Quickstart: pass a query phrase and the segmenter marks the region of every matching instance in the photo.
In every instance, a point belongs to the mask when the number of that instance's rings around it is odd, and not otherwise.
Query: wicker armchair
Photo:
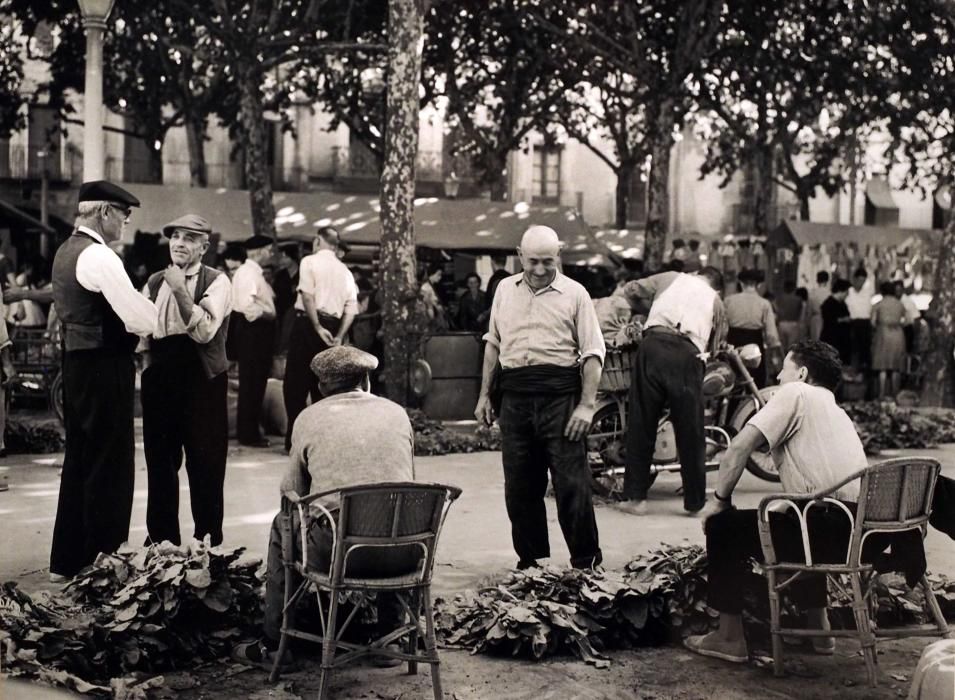
[[[461,493],[457,487],[410,482],[395,482],[362,485],[300,497],[293,492],[284,493],[281,525],[283,563],[287,569],[280,645],[270,678],[273,683],[278,679],[279,665],[291,637],[322,643],[322,655],[319,700],[327,697],[332,670],[367,654],[407,660],[409,673],[416,674],[418,661],[430,664],[434,698],[443,699],[434,626],[434,617],[430,590],[436,545],[448,509]],[[338,619],[341,594],[350,592],[362,595],[373,592],[393,592],[397,595],[408,621],[379,639],[364,645],[344,641],[341,637],[359,609],[356,605],[341,625]],[[378,578],[349,575],[350,559],[366,548],[374,548],[376,562],[408,561],[409,551],[415,555],[401,573]],[[321,636],[294,628],[293,613],[297,602],[312,588],[316,592],[322,628]],[[309,528],[320,526],[330,531],[332,544],[328,571],[316,569],[316,561],[309,562]],[[296,513],[301,524],[297,534],[301,542],[295,542],[293,521]],[[401,652],[386,647],[402,639],[406,640]],[[418,635],[424,636],[424,651],[418,651]],[[330,496],[338,502],[330,508],[325,506]],[[422,635],[420,620],[423,608],[425,628]],[[323,603],[322,592],[327,593],[328,603]],[[293,581],[299,578],[303,581],[297,587]]]
[[[783,636],[802,637],[855,636],[860,640],[870,685],[877,686],[875,637],[934,636],[948,637],[949,629],[925,575],[919,580],[928,614],[935,624],[882,630],[874,629],[865,603],[876,574],[872,564],[862,562],[863,548],[868,537],[875,533],[894,533],[917,529],[924,537],[932,505],[932,498],[940,467],[937,461],[924,458],[900,458],[886,461],[861,470],[831,488],[811,495],[782,494],[765,497],[759,505],[759,533],[764,557],[770,604],[774,671],[777,676],[783,675]],[[822,574],[841,587],[837,577],[846,576],[850,581],[856,630],[819,630],[782,628],[780,622],[781,592],[801,576]],[[812,507],[828,502],[844,509],[852,528],[845,564],[814,563],[810,549],[807,515]],[[796,512],[801,526],[805,563],[779,562],[772,541],[769,513],[781,505]],[[856,479],[860,479],[860,494],[855,515],[839,501],[831,497],[838,489]],[[809,501],[800,507],[797,501]]]

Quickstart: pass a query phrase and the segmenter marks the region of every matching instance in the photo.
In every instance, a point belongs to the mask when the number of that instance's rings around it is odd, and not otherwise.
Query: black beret
[[[182,229],[207,235],[211,234],[211,227],[209,223],[205,218],[195,214],[187,214],[163,226],[162,232],[164,236],[171,237],[172,233],[177,229]]]
[[[315,355],[310,364],[310,368],[322,383],[330,385],[359,378],[364,374],[374,371],[378,366],[378,359],[373,355],[352,346],[334,346]]]
[[[247,250],[254,250],[263,248],[272,245],[274,241],[271,237],[265,236],[260,234],[256,234],[245,240],[243,244]]]
[[[78,202],[93,201],[101,201],[119,204],[129,207],[140,207],[140,202],[134,195],[122,188],[110,182],[103,180],[82,183],[79,191]]]

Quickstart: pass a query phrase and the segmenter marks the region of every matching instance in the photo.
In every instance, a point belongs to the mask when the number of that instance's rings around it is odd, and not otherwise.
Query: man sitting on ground
[[[303,495],[369,483],[409,481],[414,479],[412,426],[405,410],[398,404],[370,393],[370,373],[377,368],[378,360],[372,355],[351,346],[336,346],[317,353],[310,366],[317,377],[323,398],[300,413],[293,426],[289,467],[281,484],[282,493],[290,491]],[[263,639],[258,642],[240,644],[233,651],[233,660],[270,668],[272,652],[278,649],[283,612],[286,569],[282,560],[280,512],[273,521],[268,548]],[[348,559],[349,576],[383,576],[403,574],[417,566],[417,561],[391,561],[387,572],[368,550],[358,550]],[[332,551],[332,535],[322,519],[309,532],[309,567],[328,572]],[[382,635],[396,628],[400,608],[393,596],[378,595],[378,629]],[[297,556],[301,556],[298,516],[296,512],[293,522],[293,538]],[[399,665],[400,660],[381,658],[378,665]],[[329,510],[337,505],[337,497],[321,502]]]
[[[836,403],[833,392],[841,378],[842,366],[837,350],[824,342],[810,340],[793,344],[777,377],[782,385],[765,407],[755,414],[735,437],[721,462],[713,505],[706,507],[704,524],[708,563],[708,604],[720,613],[719,629],[708,634],[688,638],[684,643],[690,650],[703,655],[739,663],[747,661],[748,652],[742,624],[742,590],[750,570],[749,559],[762,560],[757,510],[735,510],[731,495],[752,452],[768,445],[786,493],[810,494],[833,486],[867,465],[863,446],[848,415]],[[837,504],[821,504],[809,510],[808,527],[814,560],[821,562],[845,561],[851,526],[845,513]],[[794,601],[807,611],[810,628],[830,629],[826,613],[827,587],[824,575],[797,580],[790,588]],[[803,561],[803,549],[799,524],[792,510],[770,514],[773,540],[780,561]],[[833,495],[853,510],[859,494],[859,481],[848,483]],[[834,638],[813,638],[816,653],[833,654]]]

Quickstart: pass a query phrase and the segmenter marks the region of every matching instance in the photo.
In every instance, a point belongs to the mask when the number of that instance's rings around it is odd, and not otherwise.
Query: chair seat
[[[392,590],[396,589],[411,588],[424,585],[419,571],[415,571],[409,574],[387,577],[362,578],[352,577],[344,577],[340,585],[341,588],[356,589],[366,588],[377,589],[387,589]],[[326,589],[332,587],[331,578],[328,574],[310,568],[305,570],[300,563],[296,563],[296,568],[300,574],[309,580]]]

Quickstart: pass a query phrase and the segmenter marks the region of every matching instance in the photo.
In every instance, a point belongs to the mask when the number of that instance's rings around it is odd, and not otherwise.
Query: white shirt
[[[718,296],[716,291],[700,276],[682,273],[654,298],[645,327],[662,326],[678,331],[687,336],[701,352],[705,352],[713,329],[714,313],[714,303]]]
[[[243,315],[250,323],[264,316],[268,318],[274,318],[276,314],[274,302],[274,292],[265,279],[260,266],[254,260],[248,259],[235,271],[232,282],[232,308]]]
[[[313,297],[317,311],[323,315],[341,318],[345,313],[358,314],[358,290],[352,273],[337,257],[333,250],[323,249],[302,259],[299,270],[299,283],[297,289],[298,293],[294,307],[301,312],[305,310],[302,294],[309,294]]]
[[[98,232],[81,225],[78,229],[103,245],[95,244],[87,247],[78,255],[75,272],[77,281],[86,290],[96,293],[102,293],[113,310],[123,322],[128,332],[142,336],[150,335],[155,332],[158,320],[158,312],[155,306],[135,289],[118,255],[106,245],[104,240]]]
[[[860,291],[856,291],[855,288],[849,288],[846,299],[846,303],[848,307],[851,319],[864,319],[868,321],[871,316],[873,291],[867,280]]]
[[[217,333],[223,321],[232,308],[232,287],[226,274],[220,274],[207,288],[199,302],[195,304],[188,323],[183,320],[174,295],[168,284],[163,280],[158,290],[155,302],[159,316],[158,326],[153,338],[163,338],[168,336],[186,334],[194,341],[200,344],[209,343]],[[191,298],[194,300],[201,262],[197,262],[184,270],[186,277],[186,288]],[[143,289],[143,295],[149,295],[148,283]]]
[[[920,318],[921,314],[912,298],[907,294],[903,294],[900,300],[906,313],[906,319],[905,324],[909,325],[916,322]]]
[[[868,464],[863,446],[852,421],[838,405],[832,392],[824,388],[797,381],[783,384],[760,411],[749,420],[748,424],[757,428],[767,440],[785,492],[789,493],[808,494],[831,487]],[[858,500],[860,483],[854,480],[841,488],[833,497],[854,502]]]

